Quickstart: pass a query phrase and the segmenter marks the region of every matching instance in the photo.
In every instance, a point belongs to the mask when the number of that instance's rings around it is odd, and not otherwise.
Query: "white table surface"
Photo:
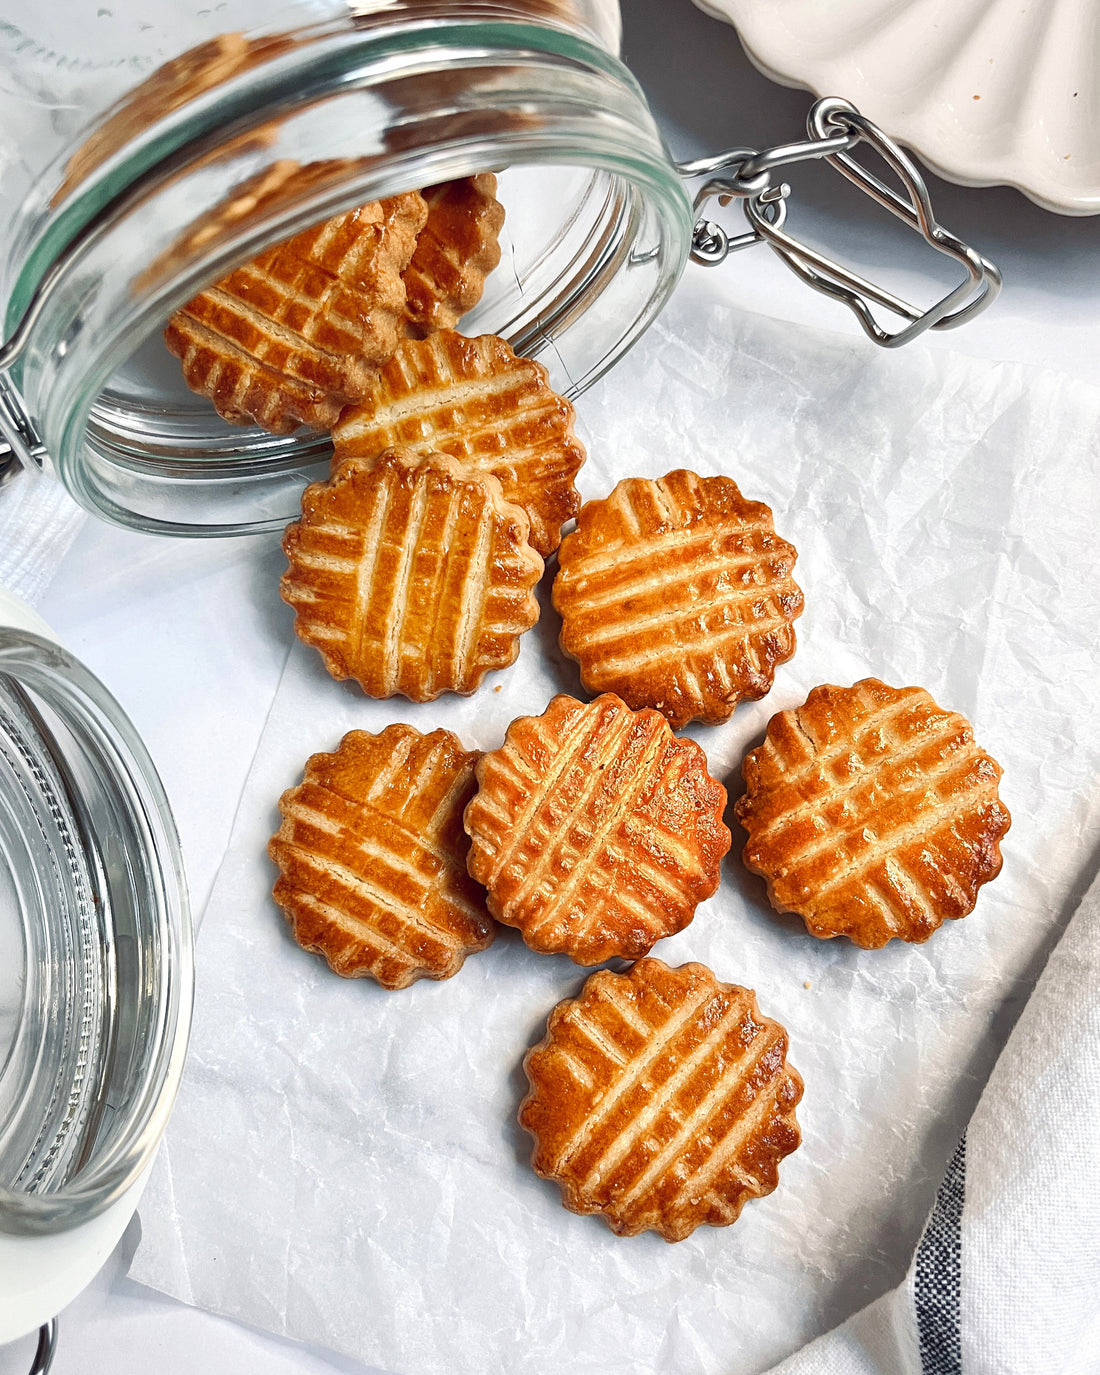
[[[282,565],[277,539],[180,542],[133,535],[90,520],[63,562],[40,610],[62,639],[113,690],[144,736],[165,781],[180,827],[195,909],[201,911],[221,857],[233,812],[280,673],[285,652],[257,630],[257,613]],[[963,330],[932,336],[928,345],[986,358],[1029,362],[1100,381],[1100,222],[1052,217],[1010,190],[960,188],[931,180],[939,219],[1001,265],[1007,286],[993,310]],[[140,1226],[136,1219],[111,1260],[90,1288],[61,1315],[56,1375],[195,1375],[363,1372],[359,1363],[276,1338],[186,1307],[125,1278]],[[647,91],[675,157],[684,158],[734,145],[756,146],[799,138],[809,101],[806,94],[776,87],[750,68],[732,31],[696,11],[687,0],[624,0],[625,58]],[[817,166],[787,174],[796,192],[788,227],[823,245],[836,244],[871,272],[885,268],[891,282],[930,301],[936,295],[935,256],[828,170]],[[844,309],[807,291],[770,252],[758,247],[710,272],[715,291],[731,304],[796,322],[837,329],[857,328]],[[35,1344],[29,1339],[0,1349],[0,1375],[23,1375]],[[220,708],[211,685],[220,680],[227,655],[239,666],[232,712]]]

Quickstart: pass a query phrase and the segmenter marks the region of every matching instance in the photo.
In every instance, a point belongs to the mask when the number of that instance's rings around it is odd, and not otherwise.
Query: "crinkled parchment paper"
[[[1001,877],[982,891],[975,913],[918,945],[869,952],[808,937],[798,919],[770,912],[761,882],[743,872],[738,825],[719,891],[684,932],[654,948],[668,962],[702,959],[723,978],[755,988],[763,1011],[788,1025],[792,1062],[804,1076],[803,1147],[783,1164],[778,1192],[748,1206],[733,1229],[702,1229],[682,1243],[614,1237],[600,1219],[572,1216],[528,1167],[529,1142],[514,1122],[524,1083],[519,1061],[557,1000],[576,993],[585,975],[564,959],[533,955],[508,931],[450,981],[387,994],[366,981],[343,982],[293,944],[269,895],[273,872],[264,852],[281,790],[297,781],[309,753],[333,748],[347,729],[404,720],[423,730],[449,726],[471,747],[494,748],[514,715],[540,712],[555,691],[580,692],[575,669],[559,652],[549,599],[516,664],[468,699],[374,702],[328,678],[312,650],[292,651],[252,768],[199,940],[196,1021],[186,1080],[142,1211],[143,1239],[131,1276],[192,1303],[410,1375],[578,1371],[759,1372],[899,1280],[949,1154],[998,1051],[1095,860],[1100,823],[1100,731],[1096,713],[1099,394],[1057,376],[920,350],[884,355],[857,338],[827,335],[746,316],[708,298],[709,286],[690,277],[648,336],[577,407],[590,458],[580,477],[585,497],[605,494],[618,478],[685,467],[735,476],[746,495],[772,505],[778,530],[800,549],[796,575],[807,599],[796,652],[765,701],[740,708],[724,727],[690,729],[735,797],[741,759],[775,711],[799,703],[813,685],[876,675],[895,685],[919,684],[972,720],[978,742],[1006,767],[1002,793],[1014,817]],[[272,634],[292,634],[272,586]]]

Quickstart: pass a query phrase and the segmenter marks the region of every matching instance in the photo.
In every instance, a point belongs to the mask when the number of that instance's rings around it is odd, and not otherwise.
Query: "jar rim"
[[[121,707],[97,678],[66,651],[33,632],[4,627],[0,629],[0,765],[17,804],[8,809],[0,851],[18,900],[24,967],[20,999],[7,1013],[15,1032],[0,1056],[0,1234],[36,1235],[68,1231],[103,1213],[132,1187],[149,1165],[165,1129],[181,1077],[190,1029],[194,981],[192,932],[180,844],[161,781],[143,743]],[[32,861],[40,861],[38,876],[25,872]]]

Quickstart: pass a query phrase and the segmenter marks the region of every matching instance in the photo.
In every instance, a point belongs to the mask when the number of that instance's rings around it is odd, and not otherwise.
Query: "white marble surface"
[[[181,828],[195,906],[200,909],[213,882],[243,781],[282,667],[282,657],[253,629],[256,610],[281,558],[274,540],[187,544],[132,535],[88,521],[62,565],[40,609],[62,638],[112,689],[142,731],[164,777]],[[1058,219],[1007,190],[968,191],[933,182],[941,221],[978,245],[1003,268],[1007,285],[998,306],[974,325],[930,342],[979,357],[1032,362],[1100,381],[1100,227],[1095,221]],[[366,1368],[319,1350],[307,1349],[185,1307],[133,1284],[124,1274],[134,1245],[134,1224],[107,1268],[62,1317],[56,1375],[175,1375],[262,1371],[267,1375],[362,1371]],[[804,95],[772,86],[746,63],[732,32],[695,10],[687,0],[625,0],[625,56],[652,99],[675,156],[687,157],[729,144],[756,145],[798,137],[808,101]],[[869,269],[886,269],[893,282],[918,294],[928,254],[823,167],[790,177],[798,199],[789,224],[821,243],[837,243]],[[757,248],[711,273],[715,292],[731,304],[790,320],[839,329],[856,328],[840,308],[811,294],[766,250]],[[0,1350],[0,1375],[23,1375],[34,1350],[30,1340]],[[226,661],[234,664],[232,710],[221,710],[212,697],[224,690]],[[199,767],[199,742],[218,767]]]

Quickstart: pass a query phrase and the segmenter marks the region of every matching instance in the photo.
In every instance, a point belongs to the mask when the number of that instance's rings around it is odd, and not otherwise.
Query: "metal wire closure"
[[[0,489],[24,467],[41,466],[45,455],[45,449],[24,408],[22,400],[7,374],[26,350],[33,326],[40,313],[47,295],[43,290],[36,297],[9,340],[0,347],[0,453]]]
[[[57,1318],[51,1320],[40,1328],[38,1345],[29,1375],[46,1375],[52,1364],[56,1352],[57,1330]]]
[[[849,102],[832,96],[816,101],[807,118],[808,140],[763,150],[737,149],[677,166],[683,177],[707,176],[694,201],[696,217],[691,254],[692,260],[712,267],[733,252],[765,241],[807,285],[848,305],[869,337],[884,348],[901,347],[928,329],[950,329],[965,323],[990,305],[1001,289],[1002,277],[995,265],[937,223],[924,179],[909,156]],[[963,264],[967,275],[960,285],[923,311],[868,280],[784,231],[789,185],[772,183],[772,171],[801,161],[823,158],[864,192],[919,233],[930,246]],[[750,229],[733,237],[702,212],[715,195],[722,205],[740,199]],[[881,156],[902,184],[908,198],[897,193],[853,159],[851,151],[864,142]],[[872,302],[910,322],[892,332],[882,327],[874,317]]]

